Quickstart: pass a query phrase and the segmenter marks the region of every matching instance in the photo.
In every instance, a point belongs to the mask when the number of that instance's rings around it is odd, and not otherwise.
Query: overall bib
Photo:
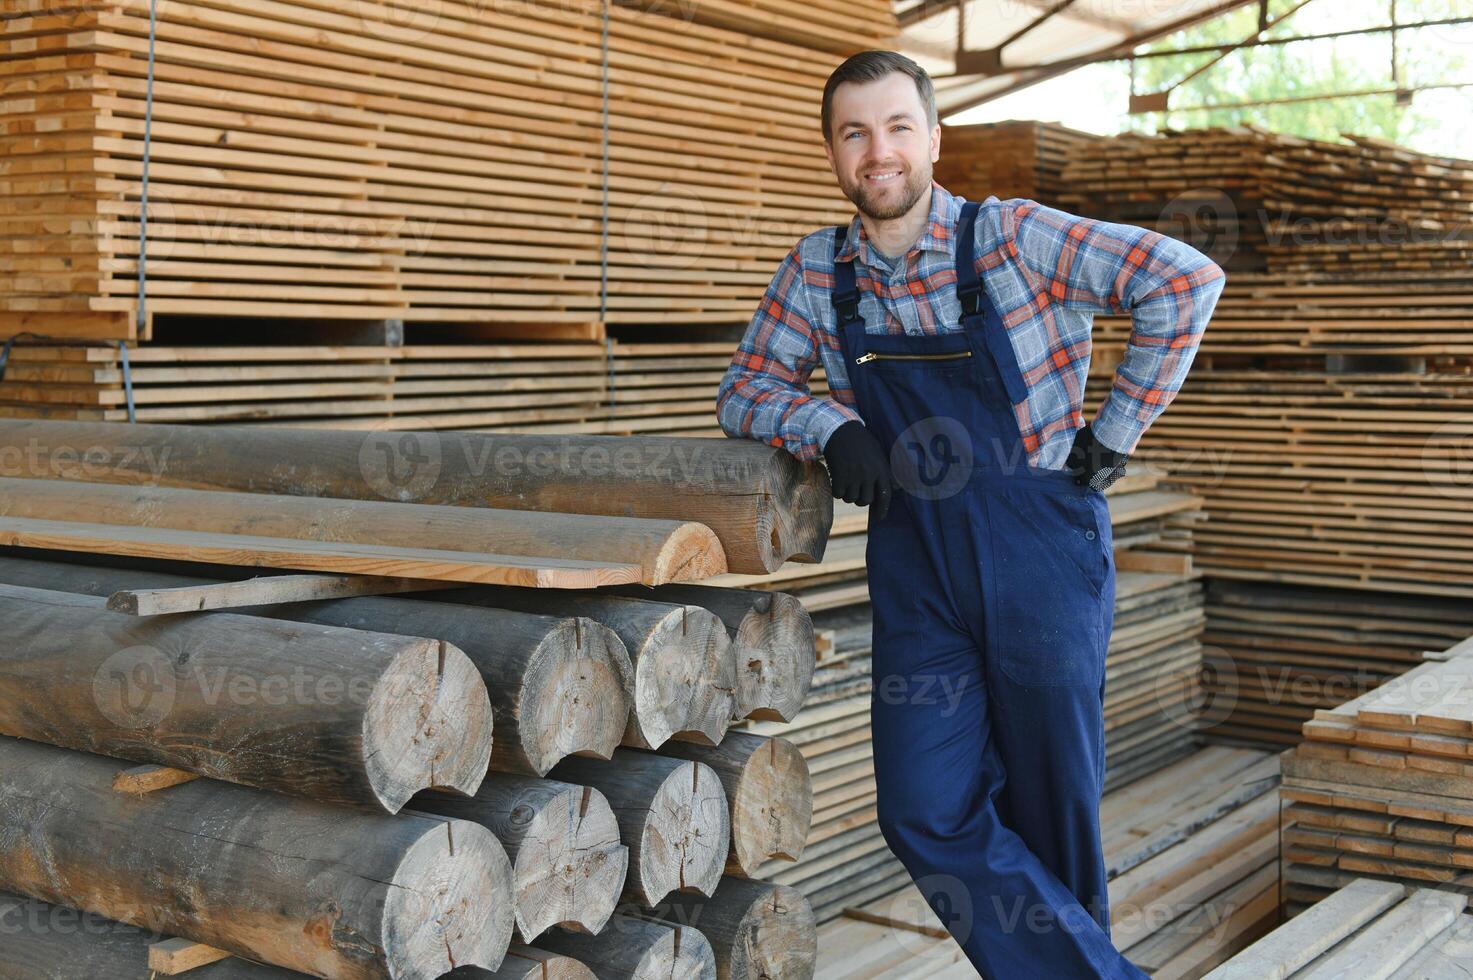
[[[870,509],[866,558],[873,613],[872,721],[879,822],[885,839],[977,970],[989,980],[1146,977],[1113,947],[1098,815],[1104,769],[1103,697],[1106,647],[1113,623],[1115,580],[1110,519],[1103,493],[1075,485],[1068,472],[1029,466],[1012,405],[1027,393],[1004,326],[975,272],[973,229],[979,204],[965,203],[955,238],[962,332],[925,336],[869,334],[861,317],[853,262],[836,262],[833,295],[839,336],[861,419],[888,451],[900,489],[883,521]],[[836,232],[835,256],[842,250],[847,227]]]

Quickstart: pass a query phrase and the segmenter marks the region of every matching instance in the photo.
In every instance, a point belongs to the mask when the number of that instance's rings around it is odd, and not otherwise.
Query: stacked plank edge
[[[735,453],[687,476],[589,470],[561,497],[559,478],[468,468],[451,442],[422,503],[378,499],[370,433],[13,421],[4,437],[29,447],[30,476],[1,478],[5,548],[0,549],[0,608],[12,630],[0,666],[0,835],[15,844],[0,851],[0,976],[22,980],[78,975],[121,977],[442,977],[812,977],[816,953],[814,913],[800,891],[757,874],[770,861],[801,857],[812,816],[811,778],[800,751],[787,740],[738,728],[796,716],[810,689],[816,637],[802,604],[782,593],[695,584],[728,563],[756,572],[794,556],[822,559],[830,493],[818,470],[757,443],[465,435],[494,459],[509,449],[663,455],[677,449]],[[491,560],[475,526],[514,513],[544,569],[537,580],[450,589],[464,581],[427,562],[375,570],[409,544]],[[683,553],[658,575],[629,532],[659,523],[695,527],[713,564]],[[617,527],[611,549],[633,573],[590,582],[567,575]],[[368,563],[349,576],[303,575],[324,547]],[[290,574],[260,576],[262,540],[274,541]],[[92,481],[67,468],[72,448],[85,445]],[[569,517],[583,523],[571,533],[533,529]],[[511,547],[518,533],[510,521],[490,539]],[[204,545],[221,536],[243,540],[217,552]]]

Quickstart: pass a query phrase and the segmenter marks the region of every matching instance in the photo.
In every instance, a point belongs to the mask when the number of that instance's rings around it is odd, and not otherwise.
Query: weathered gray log
[[[720,741],[732,718],[735,689],[735,671],[731,643],[724,625],[714,614],[698,606],[665,603],[586,591],[525,589],[510,587],[479,587],[434,594],[443,600],[529,612],[574,614],[593,619],[613,629],[627,648],[635,671],[633,710],[623,744],[648,748],[657,747],[675,735],[713,745]]]
[[[665,923],[698,929],[712,945],[719,980],[812,980],[817,960],[817,931],[815,913],[802,893],[788,886],[726,876],[709,898],[677,893],[649,912]]]
[[[434,638],[452,643],[465,653],[484,678],[496,722],[490,766],[498,771],[543,775],[565,755],[580,754],[608,759],[625,734],[634,684],[633,668],[623,644],[612,629],[587,619],[541,615],[404,598],[360,597],[245,608],[239,612],[276,619]],[[126,588],[174,588],[206,584],[216,580],[160,572],[0,557],[0,581],[105,597]]]
[[[104,980],[158,980],[159,975],[149,968],[149,947],[169,937],[106,918],[10,893],[0,893],[0,976],[8,980]],[[307,974],[232,957],[187,971],[189,980],[299,980]]]
[[[719,746],[709,747],[674,741],[666,743],[658,752],[662,755],[703,763],[717,773],[730,805],[732,846],[726,862],[726,873],[751,879],[768,859],[795,860],[800,859],[812,820],[813,794],[809,769],[800,751],[789,740],[730,731]]]
[[[607,926],[597,937],[553,929],[538,942],[545,948],[574,957],[589,966],[601,980],[716,980],[716,962],[709,942],[698,930],[672,926],[632,916],[615,914]]]
[[[697,521],[711,528],[722,544],[730,572],[759,574],[773,571],[786,560],[821,561],[832,518],[833,500],[826,469],[818,462],[800,463],[784,449],[742,439],[513,434],[468,432],[395,432],[236,426],[133,425],[33,420],[0,421],[0,476],[243,491],[287,495],[397,501],[566,513]]]
[[[596,980],[595,974],[585,965],[572,957],[525,945],[513,944],[500,968],[495,971],[488,971],[475,967],[463,967],[446,975],[442,980]]]
[[[498,968],[512,935],[514,910],[509,859],[492,833],[477,824],[406,811],[395,817],[312,803],[206,779],[141,796],[116,793],[110,784],[126,763],[8,737],[0,742],[0,888],[314,975],[348,978],[435,978],[461,964]]]
[[[464,652],[441,640],[291,623],[225,612],[142,619],[110,611],[101,597],[5,584],[0,585],[0,618],[8,636],[0,648],[0,733],[140,762],[166,765],[229,781],[326,802],[398,811],[415,792],[433,786],[472,793],[485,775],[492,744],[491,708],[484,682]]]
[[[611,761],[567,758],[551,771],[552,778],[595,788],[606,797],[618,820],[621,838],[629,850],[629,868],[623,899],[651,907],[675,889],[692,889],[708,895],[719,880],[729,847],[730,821],[726,797],[716,774],[705,765],[628,749],[618,749]]]
[[[606,587],[601,592],[661,601],[702,606],[721,618],[732,639],[736,681],[735,718],[790,721],[797,714],[810,690],[815,664],[815,632],[810,615],[796,597],[780,592],[698,585],[674,584],[652,588],[634,585]]]
[[[554,924],[594,933],[603,928],[623,889],[629,861],[629,850],[620,841],[619,826],[606,798],[596,789],[547,779],[491,773],[473,798],[457,798],[438,793],[422,793],[415,801],[416,808],[481,824],[491,830],[503,844],[512,862],[518,932],[523,942],[530,942]]]

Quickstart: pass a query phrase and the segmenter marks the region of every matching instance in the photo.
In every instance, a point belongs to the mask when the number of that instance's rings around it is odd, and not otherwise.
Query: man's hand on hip
[[[1103,491],[1126,473],[1125,465],[1129,458],[1127,454],[1110,449],[1097,441],[1090,425],[1086,423],[1076,434],[1074,442],[1066,461],[1066,468],[1074,477],[1077,485],[1087,485],[1092,489]]]
[[[883,519],[887,514],[895,484],[887,455],[876,438],[862,422],[850,420],[834,431],[825,445],[823,454],[830,473],[834,497],[863,506],[875,505],[876,517]]]

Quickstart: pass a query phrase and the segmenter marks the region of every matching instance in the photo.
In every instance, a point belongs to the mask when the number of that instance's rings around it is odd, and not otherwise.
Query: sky
[[[1127,63],[1115,62],[1088,66],[946,119],[948,123],[959,124],[1021,119],[1052,121],[1087,132],[1113,134],[1130,127],[1126,110],[1130,88]],[[1473,159],[1473,91],[1472,87],[1416,93],[1400,142],[1420,152]],[[1416,83],[1473,82],[1473,25],[1455,25],[1402,34],[1401,56],[1406,76]],[[1282,33],[1319,33],[1385,23],[1384,4],[1354,0],[1322,0],[1306,7],[1280,29]],[[1383,34],[1299,43],[1292,46],[1298,55],[1327,71],[1334,60],[1351,59],[1364,65],[1389,64],[1389,37]],[[1180,114],[1174,122],[1190,126],[1192,114]],[[1172,105],[1186,104],[1190,99],[1177,92]],[[1463,70],[1450,73],[1442,70],[1451,64]],[[1211,70],[1230,71],[1234,68],[1226,64]]]

